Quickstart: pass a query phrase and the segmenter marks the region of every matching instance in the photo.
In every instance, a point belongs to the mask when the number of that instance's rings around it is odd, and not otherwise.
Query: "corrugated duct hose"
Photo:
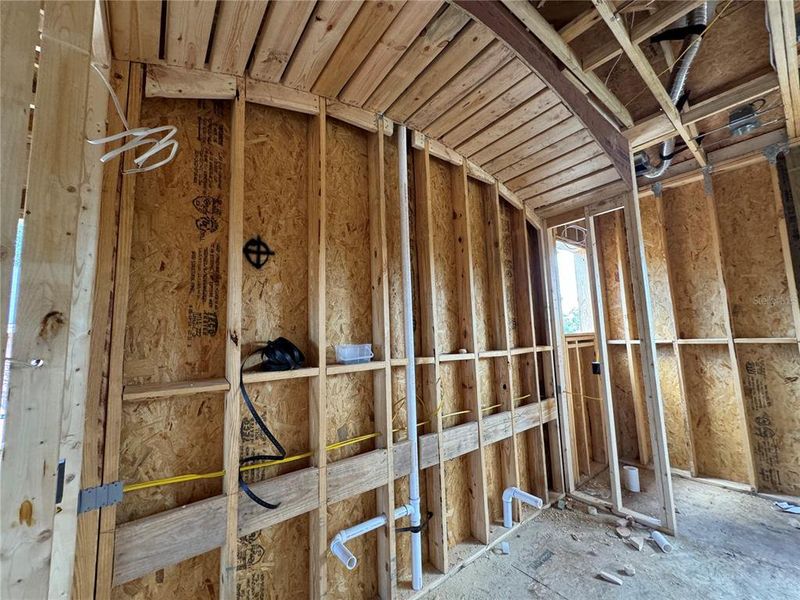
[[[677,107],[682,101],[687,79],[691,66],[699,51],[702,40],[701,32],[707,25],[710,17],[714,10],[715,1],[708,1],[689,13],[687,31],[691,32],[684,42],[678,67],[673,70],[670,88],[670,99]],[[641,174],[648,178],[657,178],[664,174],[671,163],[675,153],[675,137],[663,142],[661,147],[660,156],[661,160],[660,164],[651,166],[649,170]],[[676,25],[681,28],[682,23],[679,21]]]

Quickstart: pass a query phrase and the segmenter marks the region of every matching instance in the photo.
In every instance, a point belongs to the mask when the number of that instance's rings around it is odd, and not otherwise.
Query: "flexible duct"
[[[681,51],[681,58],[677,66],[672,73],[670,89],[670,97],[673,104],[677,105],[684,92],[689,72],[701,46],[702,38],[701,34],[692,34],[685,41]],[[672,156],[675,146],[675,137],[663,142],[660,150],[661,163],[653,166],[642,175],[648,178],[656,178],[662,176],[672,162]],[[688,25],[707,27],[709,17],[713,13],[715,1],[709,0],[691,12],[688,17]]]

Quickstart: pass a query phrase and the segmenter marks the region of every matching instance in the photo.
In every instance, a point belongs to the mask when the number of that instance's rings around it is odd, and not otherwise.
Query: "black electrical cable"
[[[252,357],[261,354],[262,360],[259,366],[262,371],[275,371],[292,370],[300,368],[304,365],[305,358],[302,352],[287,339],[281,337],[269,342],[264,346],[259,348],[247,356],[240,366],[240,390],[245,404],[258,427],[278,451],[278,455],[254,455],[240,460],[240,466],[264,461],[281,460],[286,457],[287,452],[258,413],[247,391],[244,379],[244,369],[246,364]],[[279,507],[280,503],[275,504],[267,502],[255,494],[243,478],[243,474],[240,469],[239,476],[239,486],[249,498],[261,506],[268,509],[275,509]]]

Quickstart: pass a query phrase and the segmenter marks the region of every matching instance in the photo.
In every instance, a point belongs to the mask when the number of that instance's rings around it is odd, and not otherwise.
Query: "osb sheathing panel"
[[[568,350],[568,372],[570,388],[569,400],[570,414],[570,423],[574,433],[571,440],[573,459],[573,464],[583,472],[589,465],[581,464],[584,460],[584,449],[588,441],[585,419],[585,414],[584,400],[581,393],[581,373],[578,367],[578,349],[572,348]]]
[[[223,425],[224,398],[222,394],[199,394],[185,397],[174,397],[142,402],[123,402],[122,409],[120,455],[120,479],[128,483],[133,483],[192,473],[214,472],[222,469]],[[126,493],[116,512],[117,524],[134,520],[220,494],[222,479],[218,478],[155,487]]]
[[[400,207],[397,141],[396,135],[391,138],[385,138],[384,156],[385,174],[386,227],[387,247],[389,303],[390,338],[390,356],[394,358],[405,357],[404,338],[402,259],[402,250],[400,236]],[[420,309],[418,296],[416,239],[414,185],[412,154],[408,153],[408,173],[407,174],[409,200],[409,221],[413,314],[418,315]]]
[[[290,456],[306,452],[308,448],[309,432],[308,407],[308,382],[304,379],[290,380],[247,385],[247,391],[258,413],[266,423]],[[259,428],[246,406],[241,402],[240,454],[242,458],[258,455],[274,455],[278,451]],[[258,482],[275,476],[307,467],[309,462],[305,459],[274,466],[246,471],[243,476],[248,483]]]
[[[373,376],[372,372],[357,372],[332,376],[327,378],[327,445],[375,432],[374,431]],[[328,453],[328,463],[333,462],[374,449],[375,445],[374,438],[333,450]]]
[[[468,179],[468,212],[470,220],[470,229],[472,249],[472,264],[474,276],[474,286],[476,337],[477,350],[482,351],[496,348],[496,342],[494,338],[493,317],[491,310],[493,295],[497,293],[496,282],[491,282],[489,278],[487,239],[485,209],[481,191],[481,185],[472,179]]]
[[[495,369],[505,368],[505,362],[500,359],[484,359],[478,361],[479,404],[483,409],[498,404],[498,384]],[[493,504],[497,500],[493,498],[494,492],[494,486],[502,486],[503,469],[501,459],[500,442],[484,448],[484,465],[487,481],[487,488],[489,496],[489,507],[491,520],[495,519]],[[483,417],[499,412],[501,408],[499,407],[490,411],[482,411]],[[502,506],[499,506],[500,518],[502,518]]]
[[[628,357],[624,346],[609,346],[609,353],[612,393],[618,452],[620,458],[634,461],[638,460],[639,453],[632,384],[630,374]]]
[[[685,403],[681,391],[677,358],[672,347],[662,347],[657,347],[658,370],[660,386],[664,405],[664,417],[670,461],[671,466],[689,471],[691,451],[689,433],[687,428],[688,422]]]
[[[254,342],[272,340],[282,336],[293,342],[303,351],[307,352],[308,328],[307,137],[308,119],[306,115],[248,103],[246,110],[243,228],[245,241],[260,236],[274,253],[260,270],[254,267],[243,258],[242,323],[242,337],[245,352],[249,352]]]
[[[441,412],[445,428],[461,424],[469,420],[469,415],[465,414],[446,416],[456,412],[470,409],[466,391],[462,387],[461,370],[469,367],[465,364],[460,364],[460,361],[440,364],[438,384],[441,395]]]
[[[500,204],[500,251],[505,283],[506,309],[508,330],[507,334],[509,347],[514,348],[519,347],[518,312],[528,307],[517,307],[516,285],[528,285],[523,282],[517,282],[515,279],[512,237],[512,207],[503,200]]]
[[[702,181],[664,191],[663,197],[665,222],[670,265],[672,273],[673,295],[675,299],[678,324],[678,334],[681,339],[700,338],[721,338],[727,336],[724,321],[725,301],[716,264],[717,259],[712,236],[712,218],[706,200]]]
[[[633,362],[633,385],[635,385],[638,394],[641,417],[641,423],[640,428],[642,433],[641,437],[646,447],[648,458],[653,456],[651,444],[649,412],[647,406],[643,381],[640,346],[634,346],[632,350]],[[648,463],[652,462],[652,457]]]
[[[603,281],[605,294],[603,299],[606,316],[607,330],[607,338],[618,340],[625,338],[625,326],[623,308],[623,300],[621,290],[617,256],[617,246],[615,234],[615,214],[611,212],[596,217],[597,246],[599,251],[599,274]]]
[[[216,549],[156,571],[112,589],[111,597],[115,600],[154,600],[159,598],[202,600],[216,600],[219,596],[219,564],[220,550]],[[248,596],[239,596],[249,600]]]
[[[180,149],[172,162],[156,170],[136,175],[136,182],[130,268],[130,285],[125,343],[124,378],[126,383],[167,382],[223,376],[225,364],[227,225],[229,178],[230,113],[228,103],[219,101],[196,101],[158,98],[142,100],[141,126],[175,125]]]
[[[516,435],[516,441],[518,456],[518,465],[519,487],[523,490],[529,491],[535,489],[530,476],[530,465],[533,440],[536,439],[538,444],[538,436],[534,435],[536,430],[530,430],[527,432]],[[500,518],[502,518],[502,507],[500,507],[501,513]]]
[[[757,164],[713,176],[715,206],[719,222],[723,263],[735,337],[795,337],[795,330],[778,224],[778,214],[769,165],[764,161]]]
[[[370,266],[367,132],[334,120],[327,122],[327,220],[326,265],[328,363],[335,362],[334,346],[338,344],[372,342]]]
[[[800,356],[796,345],[756,345],[742,344],[737,346],[740,369],[744,385],[745,405],[755,461],[758,490],[800,495],[800,386]]]
[[[727,348],[723,346],[686,345],[682,350],[688,409],[691,417],[692,434],[695,449],[696,467],[699,476],[715,477],[747,483],[747,452],[744,445],[746,433],[743,429],[740,414],[741,409],[735,395],[733,379],[737,375],[732,368]]]
[[[592,363],[595,359],[594,348],[588,347],[579,348],[581,363],[581,373],[584,397],[589,422],[588,427],[590,438],[591,457],[594,462],[607,463],[606,453],[605,436],[602,413],[602,402],[600,394],[600,375],[595,375],[592,371]]]
[[[301,600],[309,597],[309,578],[301,575],[309,570],[309,523],[307,514],[304,514],[266,529],[250,534],[239,539],[237,551],[237,600],[265,600],[269,598],[281,598]]]
[[[502,514],[503,510],[502,503],[503,484],[502,453],[501,443],[499,442],[484,447],[484,459],[486,471],[486,488],[488,496],[488,502],[490,523],[502,523]]]
[[[455,241],[453,221],[453,210],[451,168],[449,164],[431,157],[430,162],[430,182],[432,209],[433,247],[435,276],[434,287],[437,325],[436,344],[439,352],[446,353],[457,352],[460,347],[459,322],[459,305],[457,281]]]
[[[666,252],[664,244],[663,223],[658,210],[658,200],[654,197],[645,197],[640,200],[643,239],[652,305],[654,333],[657,340],[674,340],[674,328]]]
[[[377,533],[373,531],[349,541],[347,547],[358,559],[358,567],[350,572],[332,553],[326,553],[328,591],[326,596],[333,599],[372,598],[377,597]],[[337,532],[372,518],[377,515],[376,493],[372,491],[328,506],[328,532]]]
[[[397,533],[396,538],[396,559],[398,584],[410,586],[411,578],[410,533]],[[395,494],[395,506],[401,506],[410,502],[409,477],[405,476],[395,480],[394,488]],[[422,474],[419,481],[420,489],[420,510],[423,517],[427,515],[428,509],[426,497],[426,477]],[[422,532],[422,560],[423,564],[429,561],[429,544],[425,536],[428,534],[427,529]],[[407,518],[404,522],[398,522],[396,526],[408,526]]]
[[[470,520],[470,472],[469,457],[465,455],[445,462],[446,511],[448,542],[448,547],[452,548],[458,544],[472,539]]]

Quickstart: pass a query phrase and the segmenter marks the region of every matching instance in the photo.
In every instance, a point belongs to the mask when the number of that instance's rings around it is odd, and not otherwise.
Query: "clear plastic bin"
[[[351,364],[366,363],[370,361],[374,355],[371,348],[371,344],[341,344],[335,346],[336,361],[340,364]]]

